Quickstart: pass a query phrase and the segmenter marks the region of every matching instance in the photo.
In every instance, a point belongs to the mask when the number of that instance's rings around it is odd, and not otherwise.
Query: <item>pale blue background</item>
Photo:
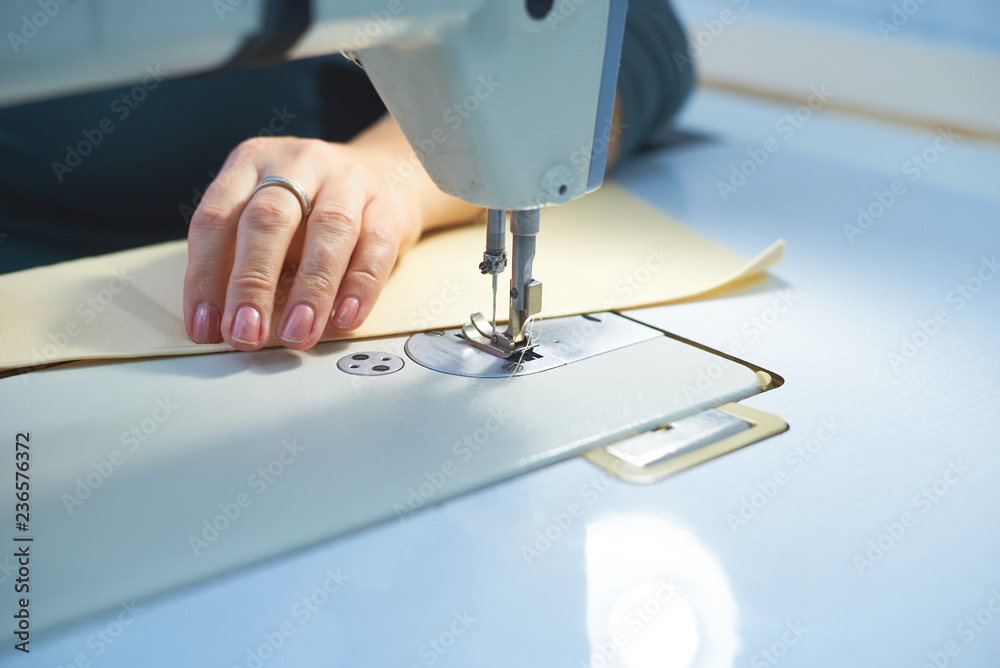
[[[723,9],[744,8],[748,16],[789,20],[826,26],[882,38],[877,24],[879,20],[891,21],[894,4],[900,5],[903,0],[673,0],[684,21],[690,25],[697,25],[697,21],[717,16]],[[996,52],[1000,51],[1000,4],[991,0],[926,0],[900,30],[892,33],[890,38],[955,46]]]

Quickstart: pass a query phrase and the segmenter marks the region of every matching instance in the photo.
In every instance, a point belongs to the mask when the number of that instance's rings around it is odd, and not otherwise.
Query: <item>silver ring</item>
[[[251,198],[260,190],[268,186],[280,186],[285,188],[291,192],[298,199],[301,206],[303,215],[302,222],[306,221],[310,215],[312,206],[308,195],[304,188],[299,184],[284,177],[278,176],[267,176],[259,182],[251,194]]]

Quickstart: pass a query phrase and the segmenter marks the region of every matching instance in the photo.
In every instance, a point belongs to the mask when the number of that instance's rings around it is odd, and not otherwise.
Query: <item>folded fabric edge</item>
[[[189,345],[166,346],[144,351],[128,351],[88,355],[72,360],[34,362],[23,360],[0,368],[0,379],[11,376],[78,362],[94,362],[104,360],[116,360],[175,356],[179,354],[196,355],[229,352],[239,352],[224,343],[202,345],[193,343]],[[785,246],[784,240],[779,239],[740,268],[720,281],[715,281],[694,293],[682,298],[622,307],[612,310],[632,310],[640,308],[686,302],[717,296],[729,290],[735,285],[742,284],[758,279],[762,273],[779,262],[783,257]],[[354,335],[324,338],[320,342],[353,340],[358,338],[371,339],[410,335],[419,330],[398,332],[361,332]],[[448,329],[461,326],[464,322],[439,323],[438,328]],[[574,313],[555,312],[546,317],[562,317],[580,314]],[[265,348],[280,347],[279,342],[271,340]]]

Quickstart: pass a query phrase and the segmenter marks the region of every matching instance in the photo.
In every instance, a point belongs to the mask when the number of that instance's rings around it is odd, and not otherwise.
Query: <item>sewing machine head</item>
[[[524,326],[541,308],[541,284],[530,273],[541,206],[561,204],[599,187],[603,180],[627,0],[242,0],[239,4],[223,2],[210,12],[202,0],[149,0],[124,4],[82,0],[67,5],[51,2],[51,11],[35,21],[41,2],[18,0],[0,5],[0,24],[24,26],[10,50],[0,51],[0,105],[141,80],[146,62],[156,62],[174,76],[344,51],[362,65],[433,181],[445,192],[490,210],[486,251],[479,269],[494,280],[494,327],[480,315],[467,328],[468,341],[502,357],[531,346]],[[513,237],[509,325],[503,334],[495,331],[496,276],[505,270],[504,229],[509,210]]]
[[[478,269],[493,280],[493,322],[476,312],[463,331],[469,343],[501,358],[522,353],[533,346],[526,326],[541,309],[542,285],[532,274],[540,207],[569,201],[601,186],[611,126],[626,2],[556,2],[511,0],[484,2],[464,16],[442,17],[431,38],[419,34],[409,39],[388,39],[360,53],[360,61],[433,180],[443,191],[488,209],[486,248]],[[505,230],[509,210],[512,244],[508,326],[503,332],[496,328],[497,277],[506,269]]]

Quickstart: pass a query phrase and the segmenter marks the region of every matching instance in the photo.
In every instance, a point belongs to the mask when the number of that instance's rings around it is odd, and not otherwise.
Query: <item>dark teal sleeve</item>
[[[154,73],[138,84],[0,110],[0,194],[34,204],[37,210],[55,214],[63,213],[123,226],[187,226],[179,209],[208,184],[228,154],[240,141],[261,134],[319,136],[320,103],[315,62],[302,61],[273,68],[202,77],[167,78],[153,66],[148,69]]]
[[[244,139],[264,135],[288,135],[342,141],[374,121],[384,110],[364,74],[338,57],[284,63],[278,66],[201,77],[163,78],[154,66],[145,83],[0,109],[0,273],[187,236],[189,217],[231,150]]]
[[[669,121],[680,108],[690,92],[694,74],[685,32],[667,0],[629,0],[619,73],[618,87],[625,125],[622,136],[622,158],[633,153],[647,141],[658,127]]]

